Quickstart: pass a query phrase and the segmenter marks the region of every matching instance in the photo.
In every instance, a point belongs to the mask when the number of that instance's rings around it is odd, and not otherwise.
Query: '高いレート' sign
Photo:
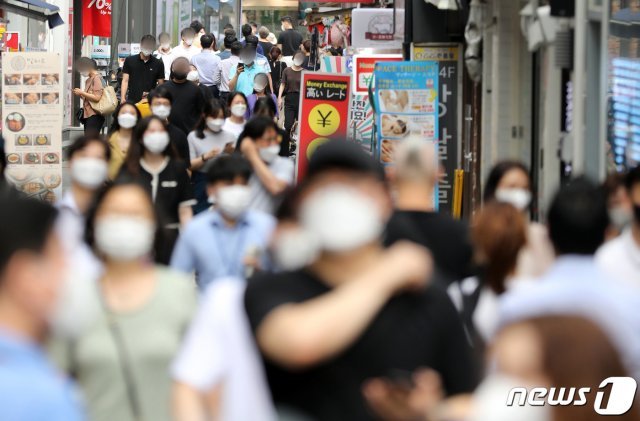
[[[337,138],[346,140],[351,100],[351,76],[347,74],[338,75],[334,74],[310,72],[303,72],[301,86],[299,121],[300,130],[296,169],[298,182],[304,177],[309,159],[317,147],[328,140]]]

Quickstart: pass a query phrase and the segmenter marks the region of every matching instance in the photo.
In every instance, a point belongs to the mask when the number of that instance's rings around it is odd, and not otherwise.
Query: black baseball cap
[[[377,178],[381,181],[385,181],[385,172],[383,166],[363,150],[361,146],[353,142],[342,140],[331,140],[318,147],[311,157],[308,164],[306,178],[308,179],[327,171],[334,170],[342,170],[370,175]]]

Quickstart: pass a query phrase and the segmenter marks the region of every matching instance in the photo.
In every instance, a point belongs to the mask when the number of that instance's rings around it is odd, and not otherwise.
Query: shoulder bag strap
[[[100,292],[100,300],[106,316],[109,330],[116,348],[124,381],[130,407],[135,421],[142,420],[139,399],[136,388],[130,360],[122,332],[118,324],[114,314],[108,307],[101,290]]]

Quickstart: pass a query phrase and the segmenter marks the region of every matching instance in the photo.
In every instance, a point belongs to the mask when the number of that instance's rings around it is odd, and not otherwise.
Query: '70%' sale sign
[[[351,100],[351,75],[339,75],[326,73],[308,72],[303,72],[302,76],[299,115],[300,134],[299,139],[299,147],[297,157],[297,180],[301,181],[306,172],[308,161],[317,147],[331,139],[346,139]]]

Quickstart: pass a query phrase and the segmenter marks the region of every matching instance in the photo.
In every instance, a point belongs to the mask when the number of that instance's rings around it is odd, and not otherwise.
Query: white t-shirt
[[[244,293],[247,285],[244,280],[232,278],[221,278],[208,287],[202,300],[198,313],[193,321],[171,370],[173,378],[194,388],[203,393],[207,393],[214,387],[222,384],[222,400],[221,411],[215,419],[233,420],[272,421],[276,419],[262,363],[255,345],[248,320],[244,308]]]
[[[154,57],[162,60],[164,65],[165,73],[165,80],[169,80],[170,76],[170,69],[174,58],[172,48],[168,52],[164,52],[159,50],[157,50],[153,53]]]
[[[219,133],[215,133],[207,129],[203,130],[204,136],[202,139],[197,136],[196,131],[191,131],[187,137],[190,154],[190,159],[195,159],[203,154],[208,152],[213,149],[219,149],[221,154],[223,152],[226,145],[232,143],[234,148],[238,138],[229,132],[222,129]]]
[[[636,288],[640,287],[640,245],[636,243],[633,237],[631,229],[627,229],[618,237],[602,245],[596,254],[596,263],[605,273]]]
[[[236,139],[238,138],[244,129],[246,123],[243,119],[243,123],[237,124],[239,123],[232,122],[230,118],[226,118],[223,126],[223,130],[229,132],[234,135]]]
[[[258,210],[273,215],[280,202],[280,198],[271,194],[264,186],[257,176],[253,174],[250,179],[249,184],[252,190],[252,197],[250,205],[250,209]],[[268,165],[270,170],[276,178],[285,182],[290,185],[294,182],[294,163],[289,159],[284,157],[278,156],[273,162]]]
[[[201,48],[198,48],[193,45],[187,48],[185,48],[182,43],[172,49],[172,55],[174,60],[179,57],[186,57],[190,62],[192,57],[202,52]]]

